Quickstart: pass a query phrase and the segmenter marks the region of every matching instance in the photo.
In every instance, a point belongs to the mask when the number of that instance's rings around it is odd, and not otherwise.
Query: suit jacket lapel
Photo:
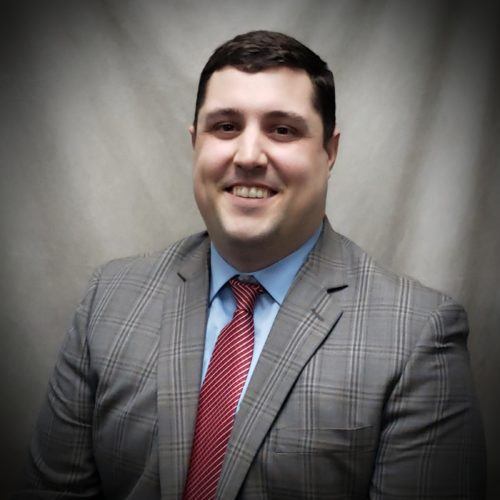
[[[163,499],[176,499],[181,497],[189,464],[200,386],[206,322],[209,281],[208,261],[209,241],[208,238],[188,256],[177,274],[172,275],[165,302],[159,351],[158,370],[158,400],[160,480]]]
[[[263,350],[237,415],[225,459],[217,494],[217,498],[232,499],[236,497],[255,455],[301,371],[332,330],[342,313],[339,303],[338,292],[347,286],[343,260],[342,243],[325,219],[325,228],[315,248],[298,274],[278,314]]]

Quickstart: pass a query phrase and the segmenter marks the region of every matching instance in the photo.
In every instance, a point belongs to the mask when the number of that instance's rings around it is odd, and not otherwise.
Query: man
[[[332,230],[325,216],[327,181],[337,153],[339,134],[335,127],[335,97],[332,73],[318,56],[294,39],[278,33],[259,31],[241,35],[217,48],[201,74],[191,135],[194,152],[194,194],[208,232],[182,240],[158,255],[112,261],[95,274],[62,348],[33,440],[29,476],[31,492],[35,498],[187,499],[340,498],[359,499],[482,498],[485,466],[481,426],[472,387],[466,343],[467,327],[464,310],[449,298],[380,268],[357,246]]]

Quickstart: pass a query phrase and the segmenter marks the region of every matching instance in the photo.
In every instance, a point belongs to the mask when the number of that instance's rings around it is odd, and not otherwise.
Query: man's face
[[[199,111],[196,133],[191,126],[194,151],[194,193],[200,211],[212,239],[223,255],[231,249],[252,247],[262,252],[270,251],[281,254],[280,258],[292,252],[310,237],[319,226],[324,215],[329,170],[335,159],[338,136],[337,131],[325,150],[323,143],[323,127],[320,115],[312,105],[313,87],[306,71],[280,67],[254,73],[246,73],[230,66],[214,73],[209,80],[205,100]]]

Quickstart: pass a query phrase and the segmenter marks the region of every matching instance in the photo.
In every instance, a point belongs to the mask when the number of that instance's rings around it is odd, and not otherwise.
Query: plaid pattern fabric
[[[277,316],[235,420],[217,492],[219,499],[440,499],[477,499],[483,497],[485,461],[481,424],[473,391],[466,345],[467,325],[464,310],[450,299],[415,282],[384,271],[353,243],[336,233],[325,223],[324,233],[297,276]],[[181,498],[189,464],[200,385],[209,280],[207,235],[203,234],[183,240],[156,256],[112,261],[95,274],[61,350],[33,438],[27,488],[16,498],[92,498],[152,500]]]

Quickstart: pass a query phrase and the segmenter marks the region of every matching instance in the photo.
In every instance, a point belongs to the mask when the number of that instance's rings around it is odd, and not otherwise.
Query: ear
[[[196,131],[194,125],[190,125],[188,129],[191,137],[191,143],[193,148],[194,148],[196,139]]]
[[[332,169],[336,159],[338,150],[340,135],[340,131],[336,126],[333,133],[326,146],[326,149],[328,156],[329,169]]]

